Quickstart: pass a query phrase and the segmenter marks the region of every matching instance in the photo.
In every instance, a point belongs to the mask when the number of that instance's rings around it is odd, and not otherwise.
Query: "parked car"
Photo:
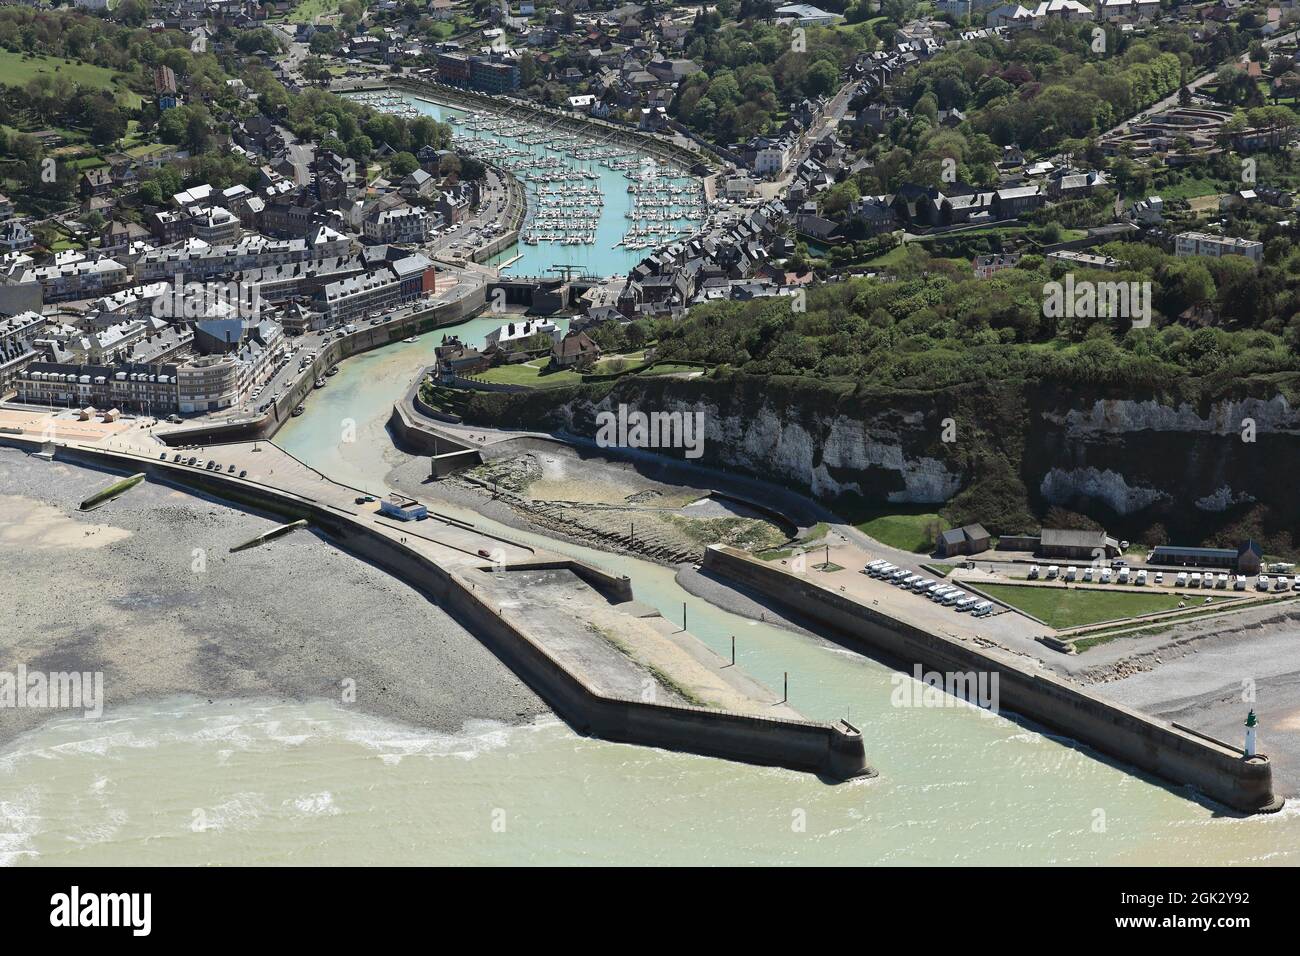
[[[1046,577],[1049,581],[1058,578],[1060,571],[1059,566],[1052,565],[1048,567]]]
[[[1145,570],[1138,570],[1135,580],[1135,584],[1139,586],[1143,586],[1147,584],[1148,572]]]
[[[1071,582],[1077,580],[1078,570],[1075,566],[1068,566],[1065,573],[1064,581]]]
[[[1187,572],[1179,572],[1176,577],[1175,586],[1180,587],[1184,587],[1188,586],[1189,576]]]
[[[1083,581],[1088,582],[1093,582],[1095,575],[1095,569],[1091,566],[1084,569],[1083,576]]]
[[[1270,581],[1268,577],[1264,575],[1259,575],[1256,581],[1256,588],[1260,591],[1268,591],[1270,585]]]
[[[1228,585],[1228,575],[1225,573],[1221,573],[1216,577],[1215,586],[1218,589],[1226,589]]]
[[[1233,585],[1233,589],[1237,591],[1245,591],[1247,584],[1247,580],[1245,576],[1241,575],[1235,575]]]
[[[1155,585],[1163,585],[1164,581],[1164,576],[1162,571],[1157,571],[1155,575]]]
[[[1126,566],[1118,569],[1118,583],[1123,584],[1128,584],[1130,579],[1130,569]]]

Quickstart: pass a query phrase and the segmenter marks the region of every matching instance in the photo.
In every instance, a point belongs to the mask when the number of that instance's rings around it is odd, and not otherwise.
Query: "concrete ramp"
[[[290,533],[297,529],[308,527],[308,522],[304,519],[297,520],[270,530],[230,549],[230,553],[234,553],[263,545]]]

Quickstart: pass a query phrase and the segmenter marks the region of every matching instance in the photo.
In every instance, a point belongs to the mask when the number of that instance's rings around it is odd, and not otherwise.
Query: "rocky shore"
[[[0,632],[0,671],[14,673],[20,664],[30,672],[103,672],[105,715],[118,705],[189,694],[210,700],[243,697],[334,700],[384,718],[447,732],[459,730],[470,718],[522,723],[547,712],[546,706],[476,639],[438,607],[382,571],[343,552],[310,531],[295,532],[268,545],[232,554],[229,549],[276,525],[275,521],[148,481],[100,509],[82,514],[77,504],[114,479],[107,473],[29,457],[21,451],[0,448],[0,577],[6,582],[9,622]],[[5,741],[64,711],[0,707],[0,741]]]

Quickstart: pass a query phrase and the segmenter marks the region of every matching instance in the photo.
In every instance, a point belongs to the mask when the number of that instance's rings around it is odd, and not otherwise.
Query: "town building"
[[[1230,255],[1242,255],[1257,265],[1262,264],[1264,244],[1258,241],[1240,238],[1218,236],[1196,232],[1187,232],[1175,235],[1175,254],[1179,256],[1195,256],[1218,257]]]
[[[990,545],[990,535],[979,522],[942,532],[936,544],[936,553],[942,557],[952,557],[958,555],[971,555],[981,553],[988,550]]]

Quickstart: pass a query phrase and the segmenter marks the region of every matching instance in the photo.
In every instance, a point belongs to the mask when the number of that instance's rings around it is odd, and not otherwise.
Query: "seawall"
[[[978,672],[997,673],[1000,707],[1060,732],[1107,755],[1179,785],[1189,786],[1232,808],[1249,813],[1280,810],[1284,800],[1273,793],[1271,764],[1265,755],[1247,759],[1240,749],[1102,699],[1049,674],[1030,670],[1009,657],[997,656],[975,645],[927,632],[872,607],[867,607],[813,581],[730,548],[715,546],[706,550],[703,568],[746,586],[848,636],[869,650],[933,672]]]
[[[259,483],[160,460],[94,448],[56,446],[57,459],[116,471],[145,472],[151,479],[204,493],[289,520],[306,519],[345,550],[380,567],[445,609],[475,634],[577,731],[605,739],[810,772],[834,781],[871,774],[861,733],[843,720],[832,723],[769,718],[714,709],[609,697],[595,690],[580,673],[571,670],[530,633],[526,608],[495,607],[472,579],[475,572],[462,573],[444,568],[351,511]],[[565,567],[613,602],[632,599],[631,581],[570,558],[525,562],[521,568]],[[41,446],[31,439],[0,437],[0,444],[31,451]]]

